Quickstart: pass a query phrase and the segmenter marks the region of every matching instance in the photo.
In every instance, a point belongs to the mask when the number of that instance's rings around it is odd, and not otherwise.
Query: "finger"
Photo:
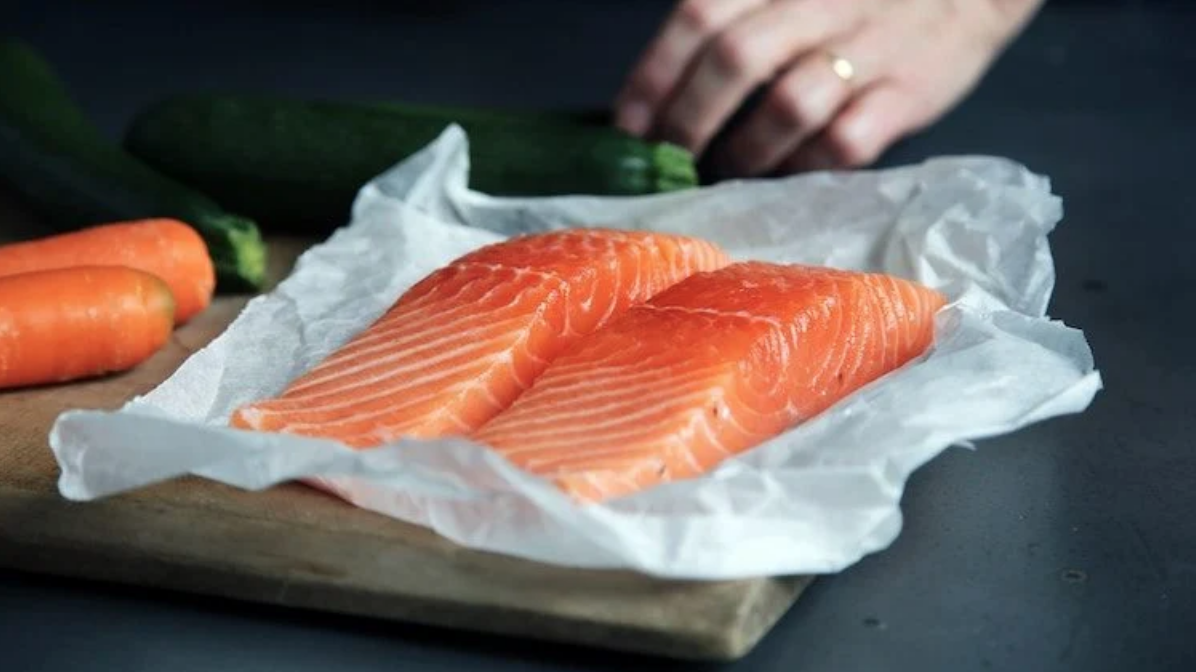
[[[847,83],[835,74],[824,54],[812,54],[799,60],[793,68],[784,73],[768,91],[759,105],[739,128],[733,130],[715,159],[717,167],[726,175],[751,176],[766,172],[795,151],[802,141],[825,126],[849,99],[851,90]]]
[[[742,125],[731,133],[715,162],[724,172],[737,175],[758,175],[775,169],[781,161],[795,152],[800,144],[820,131],[850,99],[854,91],[867,88],[880,79],[903,41],[900,33],[891,29],[888,23],[872,21],[850,35],[834,40],[802,56],[772,86],[758,108],[751,113]],[[851,70],[848,80],[837,72],[831,55],[846,58]]]
[[[704,46],[690,75],[679,85],[670,100],[658,125],[661,137],[700,154],[718,129],[756,86],[770,79],[787,63],[813,46],[854,27],[862,3],[786,0],[765,6],[749,13],[726,28]]]
[[[871,164],[893,143],[905,135],[921,128],[930,120],[929,110],[922,100],[897,87],[882,83],[863,92],[843,109],[826,128],[782,163],[781,169],[786,172],[794,172],[862,167]]]
[[[727,174],[756,175],[774,171],[785,158],[793,155],[802,144],[820,132],[835,116],[857,91],[868,89],[888,75],[894,64],[899,63],[919,34],[917,22],[908,20],[908,15],[890,6],[872,17],[851,34],[832,40],[803,57],[782,77],[761,106],[745,123],[730,136],[717,163]],[[845,81],[835,70],[831,55],[845,58],[850,65],[850,81]]]
[[[616,99],[615,108],[616,125],[633,135],[644,135],[651,125],[653,115],[683,74],[687,65],[707,40],[742,14],[768,2],[768,0],[683,0],[665,22],[664,26],[640,58]]]

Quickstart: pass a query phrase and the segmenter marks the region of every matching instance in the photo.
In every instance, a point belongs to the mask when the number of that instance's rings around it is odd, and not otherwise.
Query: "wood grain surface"
[[[178,330],[166,348],[136,370],[108,378],[0,394],[0,564],[13,568],[310,609],[581,644],[681,658],[729,660],[747,653],[799,596],[810,578],[790,577],[724,582],[670,582],[630,573],[564,569],[461,548],[427,530],[353,507],[340,500],[299,484],[250,493],[198,478],[180,479],[94,502],[72,504],[59,496],[56,484],[58,469],[47,443],[47,433],[57,414],[72,408],[112,409],[163,381],[192,353],[216,336],[241,310],[249,297],[221,297],[198,319]],[[271,239],[273,279],[282,278],[310,240]],[[0,238],[22,238],[22,219],[0,193]]]

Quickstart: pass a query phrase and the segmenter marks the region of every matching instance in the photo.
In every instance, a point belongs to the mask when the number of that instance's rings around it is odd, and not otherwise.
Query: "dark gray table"
[[[814,586],[738,670],[1154,670],[1196,670],[1196,416],[1190,411],[1196,272],[1192,251],[1196,197],[1189,163],[1196,145],[1196,48],[1182,44],[1196,29],[1196,8],[1148,3],[1072,3],[1049,7],[967,102],[931,131],[902,145],[884,159],[889,165],[946,153],[989,153],[1010,156],[1051,177],[1065,200],[1066,218],[1053,240],[1059,275],[1052,315],[1087,330],[1107,386],[1089,411],[942,456],[915,474],[904,498],[906,529],[892,548]],[[137,106],[167,92],[199,86],[465,103],[603,105],[668,4],[657,2],[440,2],[436,11],[405,9],[405,3],[344,1],[335,11],[282,2],[134,3],[27,3],[7,25],[55,58],[89,111],[115,133]],[[613,669],[653,662],[579,649],[197,599],[3,572],[0,576],[0,670],[288,670]]]

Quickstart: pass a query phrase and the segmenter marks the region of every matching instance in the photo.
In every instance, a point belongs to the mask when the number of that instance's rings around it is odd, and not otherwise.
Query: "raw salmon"
[[[369,447],[400,437],[429,437],[470,433],[509,404],[527,388],[561,350],[635,304],[645,300],[695,272],[718,269],[730,261],[714,244],[698,239],[654,233],[595,229],[572,230],[519,237],[481,248],[432,273],[410,288],[382,317],[310,371],[293,381],[279,397],[239,408],[230,421],[234,427],[334,438],[354,447]]]
[[[579,500],[596,501],[629,494],[659,483],[698,476],[725,460],[817,414],[864,385],[912,360],[932,344],[934,316],[946,301],[937,291],[893,277],[812,267],[745,262],[694,275],[626,313],[560,355],[517,401],[482,427],[472,438],[496,449],[516,466],[550,479]]]

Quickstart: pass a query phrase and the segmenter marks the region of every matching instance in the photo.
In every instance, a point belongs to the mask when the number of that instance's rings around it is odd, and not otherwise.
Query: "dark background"
[[[905,530],[893,546],[837,576],[820,579],[763,644],[734,670],[1196,670],[1196,457],[1192,406],[1195,190],[1191,184],[1196,61],[1196,12],[1189,2],[1056,2],[1049,4],[967,101],[932,129],[896,147],[883,161],[887,166],[945,154],[985,153],[1010,157],[1049,177],[1064,200],[1065,218],[1052,240],[1059,275],[1051,315],[1086,330],[1107,386],[1088,411],[947,453],[915,474],[904,496]],[[333,6],[276,2],[24,2],[0,27],[35,44],[56,64],[88,112],[115,136],[138,107],[168,93],[205,88],[444,103],[554,107],[604,107],[671,2],[592,1],[478,2],[340,2]],[[0,670],[289,670],[618,669],[660,663],[579,649],[86,584],[0,572]]]

